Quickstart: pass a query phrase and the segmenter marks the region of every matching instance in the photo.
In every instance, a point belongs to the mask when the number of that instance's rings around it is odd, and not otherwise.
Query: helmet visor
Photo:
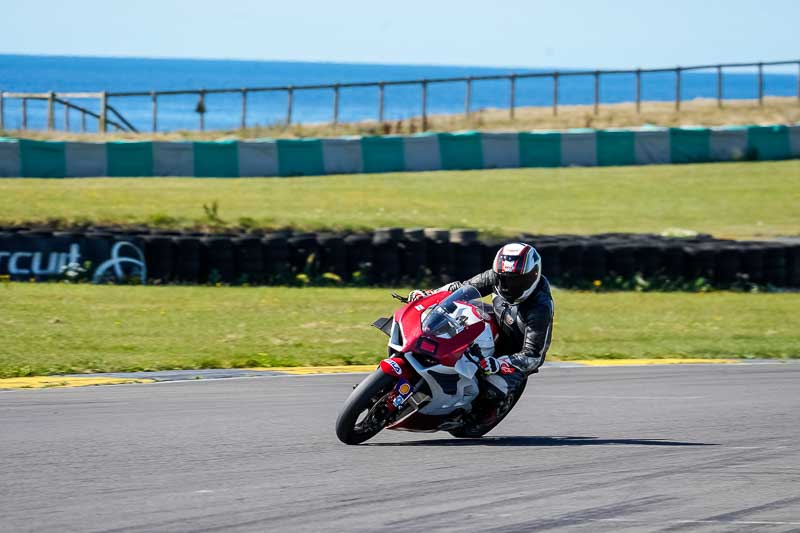
[[[508,300],[514,301],[520,298],[538,279],[540,270],[537,265],[532,271],[525,274],[498,274],[497,290],[499,294]]]

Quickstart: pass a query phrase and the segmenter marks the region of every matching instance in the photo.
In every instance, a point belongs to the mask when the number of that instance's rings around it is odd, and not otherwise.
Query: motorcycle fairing
[[[427,336],[423,331],[423,318],[426,312],[450,296],[450,292],[442,291],[427,296],[405,305],[396,311],[391,322],[377,321],[374,325],[389,335],[389,354],[398,354],[382,361],[380,367],[383,372],[399,380],[390,401],[392,406],[400,411],[400,418],[392,424],[388,425],[387,429],[415,431],[436,431],[458,426],[461,422],[459,413],[468,413],[479,392],[477,375],[478,367],[466,351],[474,344],[479,345],[484,356],[493,354],[494,330],[486,323],[492,319],[470,301],[456,301],[449,312],[454,319],[458,320],[461,327],[451,332],[431,332]],[[398,388],[403,380],[415,383],[409,394],[400,397]],[[417,358],[417,354],[430,358],[424,364]],[[440,363],[429,367],[431,358]],[[420,390],[422,379],[427,386]]]
[[[406,354],[406,360],[425,381],[431,392],[430,400],[418,410],[420,414],[439,416],[447,415],[459,409],[469,411],[473,400],[478,396],[479,386],[476,376],[477,366],[463,356],[454,366],[440,365],[425,367],[416,360],[412,354]]]
[[[381,317],[374,321],[371,325],[377,329],[381,331],[388,336],[391,336],[392,318]]]
[[[395,313],[390,338],[390,347],[400,352],[406,352],[412,350],[414,345],[422,335],[421,316],[426,309],[438,303],[446,298],[449,293],[445,292],[441,292],[432,294],[407,304],[400,308]]]
[[[444,291],[439,293],[434,293],[430,295],[409,303],[397,310],[394,316],[395,321],[392,326],[389,346],[399,352],[428,351],[419,349],[425,345],[426,340],[436,346],[436,358],[444,365],[451,366],[455,365],[463,353],[485,329],[485,325],[479,315],[475,314],[475,321],[467,326],[460,332],[451,338],[445,338],[441,337],[429,338],[423,335],[422,328],[422,314],[428,309],[448,297],[450,293]]]
[[[401,378],[409,382],[411,379],[410,373],[408,369],[408,364],[405,359],[398,357],[394,357],[390,358],[384,359],[378,364],[381,371],[390,376],[397,378]]]

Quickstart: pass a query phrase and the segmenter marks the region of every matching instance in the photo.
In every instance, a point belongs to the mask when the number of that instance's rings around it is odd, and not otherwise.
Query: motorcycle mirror
[[[406,304],[409,302],[408,298],[402,296],[394,292],[392,292],[391,295],[393,298],[398,300]]]

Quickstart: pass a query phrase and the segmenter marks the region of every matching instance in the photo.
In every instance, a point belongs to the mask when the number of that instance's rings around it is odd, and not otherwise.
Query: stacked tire
[[[207,234],[192,232],[148,232],[146,228],[120,228],[96,226],[83,231],[54,231],[39,228],[5,227],[0,232],[0,252],[35,250],[36,271],[47,272],[49,265],[37,264],[53,260],[53,251],[65,252],[75,243],[80,247],[82,262],[88,258],[109,258],[116,243],[129,241],[143,252],[150,283],[223,284],[283,284],[295,282],[302,273],[312,279],[321,277],[358,285],[398,285],[436,287],[455,280],[463,281],[490,267],[499,247],[508,242],[523,241],[535,245],[542,256],[544,273],[558,285],[584,287],[598,280],[612,279],[633,280],[638,274],[644,278],[686,282],[700,279],[719,287],[747,287],[747,283],[762,286],[800,288],[800,241],[793,239],[778,241],[736,241],[716,239],[703,235],[688,239],[668,238],[656,235],[604,234],[589,236],[524,234],[516,238],[479,240],[477,231],[466,229],[381,228],[372,233],[296,233],[282,231],[266,234]],[[53,273],[27,275],[23,278],[49,279]],[[0,274],[8,272],[9,262],[0,262]]]

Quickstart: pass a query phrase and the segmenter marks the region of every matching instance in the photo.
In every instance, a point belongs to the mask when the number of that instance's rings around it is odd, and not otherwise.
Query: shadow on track
[[[702,446],[716,446],[717,444],[708,443],[688,442],[659,439],[601,439],[596,437],[574,436],[499,436],[474,439],[449,439],[427,440],[386,443],[367,443],[366,446],[504,446],[513,447],[528,446],[533,447],[623,445],[660,446],[677,446],[681,447]]]

